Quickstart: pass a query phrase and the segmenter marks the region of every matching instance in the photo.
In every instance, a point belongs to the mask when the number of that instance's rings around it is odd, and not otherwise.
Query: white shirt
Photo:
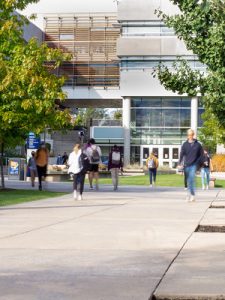
[[[82,152],[81,151],[80,149],[77,154],[74,151],[70,153],[69,157],[68,162],[67,162],[69,166],[68,173],[79,174],[82,169],[81,165],[80,167],[79,159]]]

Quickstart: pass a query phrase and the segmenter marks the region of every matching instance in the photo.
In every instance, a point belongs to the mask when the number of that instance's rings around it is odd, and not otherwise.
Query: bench
[[[214,177],[210,178],[209,186],[210,188],[214,188],[215,186],[215,184],[216,178],[212,178]]]

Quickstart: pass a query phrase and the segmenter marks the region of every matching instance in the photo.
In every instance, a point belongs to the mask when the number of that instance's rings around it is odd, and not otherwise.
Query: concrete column
[[[196,137],[197,137],[198,121],[198,97],[193,97],[191,100],[191,127],[195,132]]]
[[[131,99],[129,98],[124,98],[123,101],[123,119],[124,137],[124,165],[125,167],[130,164],[130,146],[131,134],[130,130],[131,116]]]

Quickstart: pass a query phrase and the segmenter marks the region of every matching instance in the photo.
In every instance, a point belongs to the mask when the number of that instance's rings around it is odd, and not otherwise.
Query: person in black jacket
[[[203,149],[201,144],[195,139],[194,138],[195,133],[194,130],[190,129],[187,132],[187,140],[182,146],[180,155],[179,166],[183,160],[184,164],[184,171],[186,175],[187,180],[188,188],[190,195],[188,195],[188,201],[192,201],[191,202],[195,201],[195,175],[196,171],[200,165],[203,154]]]

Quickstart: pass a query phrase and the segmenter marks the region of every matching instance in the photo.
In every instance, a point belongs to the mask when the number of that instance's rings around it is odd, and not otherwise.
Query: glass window
[[[202,118],[202,114],[204,113],[204,109],[200,108],[198,110],[198,127],[202,127],[204,122]]]
[[[189,109],[181,109],[180,114],[180,126],[183,127],[190,127],[191,123],[191,110]]]
[[[162,113],[161,109],[151,109],[150,120],[150,126],[153,127],[161,127],[162,125]]]
[[[169,148],[164,148],[163,151],[163,158],[165,159],[169,159]]]
[[[143,148],[143,159],[147,159],[149,156],[149,148]]]
[[[180,125],[180,110],[178,109],[163,109],[162,112],[162,121],[163,127],[179,127]]]
[[[60,34],[60,40],[64,40],[62,41],[67,40],[74,40],[75,38],[74,39],[74,34]]]
[[[162,106],[165,107],[180,107],[180,98],[176,99],[170,98],[164,98],[162,101]]]
[[[179,157],[179,149],[177,148],[173,148],[173,159],[178,159]]]

